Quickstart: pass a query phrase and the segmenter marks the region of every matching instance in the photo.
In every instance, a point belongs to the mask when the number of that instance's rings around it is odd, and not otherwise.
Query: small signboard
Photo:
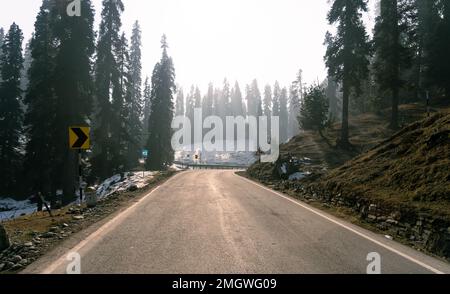
[[[90,148],[90,128],[88,127],[70,127],[69,130],[69,145],[71,149],[74,149],[79,150],[83,149],[85,150]]]

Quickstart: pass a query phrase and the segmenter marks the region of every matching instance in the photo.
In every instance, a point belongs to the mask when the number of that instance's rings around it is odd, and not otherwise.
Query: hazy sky
[[[309,83],[326,78],[326,72],[323,60],[325,49],[323,43],[325,34],[329,27],[326,21],[326,16],[330,5],[328,0],[123,0],[125,7],[123,18],[123,29],[129,39],[133,22],[138,19],[141,24],[143,33],[143,59],[144,77],[151,74],[154,65],[160,57],[160,39],[163,32],[167,35],[170,48],[170,54],[174,60],[178,83],[187,91],[191,84],[199,85],[203,93],[210,81],[220,86],[226,76],[232,83],[238,79],[242,89],[255,78],[259,81],[261,90],[266,83],[272,84],[276,79],[284,86],[288,86],[294,80],[299,68],[303,69],[305,81]],[[41,4],[41,0],[0,0],[0,27],[8,28],[14,20],[22,29],[27,40],[31,36],[36,15]],[[96,26],[97,30],[101,9],[101,0],[93,0],[97,15]],[[370,23],[372,20],[369,16],[366,20]],[[371,0],[372,7],[376,0]]]

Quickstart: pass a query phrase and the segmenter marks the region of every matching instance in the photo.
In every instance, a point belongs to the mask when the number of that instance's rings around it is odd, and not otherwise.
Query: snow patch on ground
[[[135,173],[124,173],[124,175],[116,175],[106,180],[101,184],[95,188],[98,200],[107,198],[109,196],[117,192],[121,192],[129,190],[133,185],[138,189],[146,187],[151,179],[153,179],[157,172],[137,172]],[[18,218],[25,215],[30,215],[37,212],[37,204],[33,203],[29,200],[19,201],[9,198],[0,199],[0,221],[4,221]],[[77,204],[79,200],[73,203]]]
[[[180,171],[184,170],[182,167],[176,164],[174,164],[169,168],[175,171]]]
[[[15,200],[10,198],[6,198],[4,199],[0,199],[0,221],[3,221],[17,218],[23,215],[28,215],[37,212],[37,205],[28,200],[20,201]]]
[[[146,187],[151,179],[153,179],[157,172],[138,172],[134,173],[124,173],[123,176],[119,174],[112,177],[106,180],[96,188],[96,192],[98,200],[103,199],[115,193],[119,192],[123,192],[128,190],[134,186],[140,189]]]
[[[281,170],[282,174],[285,174],[283,175],[287,174],[287,164],[285,163],[283,163],[281,167]]]
[[[293,181],[294,180],[301,180],[305,178],[311,174],[310,172],[299,172],[295,173],[289,176],[289,180]]]

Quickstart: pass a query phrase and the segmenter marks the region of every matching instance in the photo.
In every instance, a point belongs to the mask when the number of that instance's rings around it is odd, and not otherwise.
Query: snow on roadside
[[[136,172],[134,173],[125,173],[123,176],[119,174],[112,177],[106,180],[96,188],[96,193],[99,200],[107,197],[115,193],[119,192],[123,192],[128,190],[133,187],[140,189],[146,187],[148,184],[149,180],[153,179],[158,172]]]
[[[311,174],[310,172],[299,172],[295,173],[289,176],[289,180],[293,181],[294,180],[301,180],[305,178]]]
[[[185,170],[182,166],[175,164],[174,164],[169,168],[175,171],[181,171]]]
[[[283,175],[287,174],[288,173],[287,168],[287,164],[285,163],[284,162],[281,166],[281,171]]]
[[[0,221],[5,221],[10,219],[14,219],[24,215],[28,215],[37,212],[37,205],[28,200],[20,201],[15,200],[10,198],[6,198],[4,199],[0,199]]]
[[[127,191],[133,186],[139,189],[147,186],[149,181],[156,175],[156,172],[137,172],[135,173],[125,173],[123,179],[121,175],[116,175],[106,180],[96,188],[96,192],[98,200],[106,198],[114,193],[119,192]],[[33,203],[29,200],[19,201],[9,198],[0,199],[0,222],[3,221],[14,219],[37,212],[37,204]]]

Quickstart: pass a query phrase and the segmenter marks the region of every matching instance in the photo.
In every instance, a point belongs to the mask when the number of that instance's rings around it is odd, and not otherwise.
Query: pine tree
[[[35,22],[35,31],[30,44],[32,60],[28,74],[29,83],[25,97],[25,102],[27,109],[24,122],[26,133],[28,138],[24,163],[24,173],[30,193],[40,192],[44,195],[48,195],[62,187],[57,186],[54,176],[56,172],[54,162],[56,155],[56,149],[54,144],[55,136],[53,131],[56,125],[57,97],[56,99],[54,74],[56,65],[57,45],[57,40],[52,28],[54,15],[53,11],[55,2],[52,0],[44,0],[41,6]]]
[[[392,96],[392,111],[390,127],[394,129],[398,128],[398,119],[399,93],[405,82],[401,76],[402,70],[410,66],[411,59],[411,55],[404,41],[407,28],[407,24],[403,15],[402,9],[405,4],[403,0],[381,0],[380,5],[380,16],[377,17],[374,37],[376,53],[375,69],[378,86],[382,89],[389,89]]]
[[[246,116],[249,116],[250,114],[250,110],[252,107],[252,103],[251,99],[252,94],[251,91],[251,87],[248,83],[245,88],[245,98],[246,112]]]
[[[213,115],[218,116],[220,117],[221,113],[220,106],[221,93],[221,89],[220,89],[216,87],[214,90],[213,101]]]
[[[17,188],[18,180],[18,174],[21,162],[21,151],[22,147],[20,141],[22,133],[22,119],[23,115],[21,107],[21,96],[20,81],[23,64],[22,48],[23,36],[21,29],[14,23],[13,23],[5,37],[1,48],[2,54],[0,61],[1,75],[2,80],[0,84],[0,172],[2,179],[0,182],[0,191],[6,193],[12,192]]]
[[[246,135],[250,135],[251,131],[256,131],[258,135],[257,142],[252,142],[252,144],[259,144],[259,135],[260,137],[259,128],[259,117],[263,116],[262,101],[261,95],[256,78],[251,84],[252,85],[247,85],[246,90],[247,112],[247,117],[253,117],[257,119],[256,130],[248,130]],[[253,125],[248,125],[249,129]]]
[[[194,102],[195,108],[202,108],[202,99],[200,90],[197,85],[195,88],[194,97]]]
[[[117,152],[112,162],[115,166],[115,171],[124,171],[137,166],[136,161],[140,154],[139,145],[139,141],[132,137],[132,133],[139,138],[142,132],[139,129],[134,131],[133,124],[137,122],[132,122],[133,103],[133,95],[134,91],[132,83],[131,70],[131,61],[129,52],[129,43],[123,31],[119,43],[116,47],[114,53],[115,53],[118,70],[118,85],[114,86],[112,92],[112,105],[113,111],[116,115],[114,120],[110,121],[116,133],[112,139],[115,141],[115,151]],[[137,154],[133,150],[138,150]]]
[[[438,88],[443,90],[446,99],[450,101],[450,39],[450,1],[446,0],[441,0],[437,2],[437,6],[439,13],[439,19],[436,25],[435,32],[432,38],[430,50],[430,68],[429,75],[433,82]]]
[[[1,49],[3,45],[4,39],[4,30],[1,26],[0,29],[0,61],[2,57],[2,51]],[[0,72],[1,70],[1,63],[0,65]],[[0,83],[2,80],[0,76],[0,78]]]
[[[128,166],[132,168],[138,165],[138,161],[140,156],[143,127],[141,123],[141,118],[143,110],[142,93],[142,70],[141,59],[142,55],[141,50],[141,29],[139,23],[136,21],[133,27],[131,39],[129,73],[128,72],[129,81],[128,85],[129,101],[127,101],[129,108],[127,122],[128,135],[129,137],[127,149],[128,154],[127,155]]]
[[[273,94],[272,109],[272,115],[275,116],[280,116],[280,104],[281,92],[281,88],[278,82],[279,81],[277,81],[274,86]]]
[[[289,100],[288,119],[288,139],[290,139],[298,134],[299,130],[299,127],[297,119],[300,103],[299,99],[298,94],[294,85],[291,85],[289,89],[289,95],[288,102]]]
[[[0,48],[2,48],[4,40],[5,35],[4,34],[4,30],[1,26],[0,28]],[[2,52],[0,49],[0,57],[1,59]]]
[[[32,60],[31,51],[31,47],[30,49],[31,43],[31,38],[27,43],[25,47],[24,58],[23,68],[21,72],[21,89],[23,92],[25,94],[29,84],[28,76],[28,72],[30,68]]]
[[[349,111],[349,98],[352,93],[359,96],[361,82],[367,77],[369,64],[368,57],[370,53],[370,45],[368,41],[368,36],[362,20],[362,12],[367,12],[367,0],[334,0],[332,7],[328,15],[328,20],[331,25],[338,23],[336,36],[332,36],[331,33],[327,32],[325,42],[328,46],[325,58],[326,64],[328,68],[329,75],[335,77],[336,81],[342,83],[343,87],[343,108],[341,137],[337,144],[344,148],[349,146],[349,127],[348,123]]]
[[[295,86],[295,91],[297,91],[300,101],[303,99],[304,89],[303,74],[303,70],[300,69],[297,75],[296,79],[293,83],[294,88]]]
[[[262,101],[261,94],[259,89],[257,80],[255,79],[250,86],[247,87],[247,108],[248,106],[247,112],[249,116],[254,116],[254,117],[258,118],[262,115],[263,111],[262,106]]]
[[[280,101],[280,142],[283,143],[287,142],[288,138],[288,115],[289,117],[288,110],[288,93],[286,88],[283,88],[281,92]]]
[[[230,103],[231,95],[231,91],[230,86],[227,80],[228,79],[224,79],[223,86],[221,93],[220,100],[219,98],[218,112],[218,116],[221,117],[224,122],[225,118],[231,114],[231,105],[230,107],[231,101]]]
[[[178,86],[177,89],[176,106],[175,115],[178,116],[184,116],[185,114],[185,100],[184,93],[182,88]]]
[[[321,134],[322,130],[325,128],[328,117],[329,110],[328,107],[328,100],[322,87],[318,86],[312,86],[307,90],[304,98],[304,102],[301,107],[300,114],[298,119],[302,128],[306,130],[316,130]]]
[[[239,83],[236,81],[231,94],[231,101],[232,115],[236,117],[240,116],[244,117],[246,112],[244,108],[244,104],[241,90],[240,89]]]
[[[151,87],[149,83],[149,79],[147,76],[144,83],[143,98],[143,106],[144,104],[142,119],[142,124],[144,128],[142,139],[142,144],[140,145],[145,146],[146,144],[148,139],[148,135],[146,131],[147,125],[148,127],[148,122],[150,114],[151,108]]]
[[[263,107],[263,115],[269,118],[272,116],[272,90],[270,85],[266,85],[264,92]]]
[[[69,126],[88,125],[92,108],[93,81],[91,75],[91,59],[95,49],[95,37],[93,28],[94,20],[94,12],[91,1],[81,1],[81,17],[68,17],[64,3],[56,1],[51,12],[55,14],[51,28],[58,43],[57,52],[55,58],[55,66],[53,75],[56,100],[54,135],[56,157],[54,163],[55,167],[53,176],[58,186],[63,188],[65,197],[64,202],[70,202],[75,195],[78,179],[77,152],[70,150],[67,138]]]
[[[242,95],[239,84],[236,80],[235,84],[231,90],[230,107],[230,113],[229,115],[235,117],[233,118],[237,118],[240,117],[245,118],[246,114],[245,113],[245,109]],[[242,139],[243,138],[238,138],[238,126],[234,126],[234,140]]]
[[[432,58],[434,42],[434,38],[439,20],[438,0],[415,0],[416,18],[414,23],[413,21],[413,26],[416,31],[418,40],[417,43],[417,54],[415,60],[419,92],[423,95],[425,90],[434,86],[430,72],[432,65]]]
[[[208,88],[207,94],[203,100],[202,107],[203,111],[203,115],[206,117],[213,115],[213,110],[214,90],[214,85],[211,83],[209,83]]]
[[[326,94],[328,98],[329,101],[330,111],[331,116],[336,118],[339,115],[338,110],[338,101],[337,96],[338,86],[332,77],[328,76],[327,79],[327,83]]]
[[[188,119],[193,123],[194,119],[195,101],[195,87],[193,84],[189,93],[186,98],[186,109],[185,114]]]
[[[172,59],[167,53],[168,45],[167,40],[165,35],[163,35],[161,43],[163,51],[161,60],[155,66],[152,78],[152,94],[151,96],[152,104],[148,128],[149,136],[146,148],[151,152],[146,164],[149,170],[159,170],[167,168],[173,163],[174,157],[174,151],[171,145],[172,130],[171,126],[174,108],[173,101],[173,96],[176,90],[175,81],[175,71]]]
[[[300,110],[301,102],[303,95],[303,81],[302,74],[303,76],[302,70],[300,70],[296,80],[292,84],[290,88],[289,95],[289,107],[288,130],[288,139],[289,139],[295,136],[299,133],[300,127],[298,121],[298,115]]]
[[[103,0],[103,9],[101,14],[102,18],[98,35],[97,51],[95,69],[95,85],[96,111],[94,131],[93,135],[94,145],[92,162],[94,175],[102,179],[106,178],[115,172],[119,172],[123,163],[122,146],[121,142],[123,129],[120,116],[122,112],[120,108],[123,106],[123,100],[120,82],[120,69],[118,63],[118,55],[121,45],[121,39],[119,34],[121,26],[121,15],[124,10],[123,4],[121,0]]]

